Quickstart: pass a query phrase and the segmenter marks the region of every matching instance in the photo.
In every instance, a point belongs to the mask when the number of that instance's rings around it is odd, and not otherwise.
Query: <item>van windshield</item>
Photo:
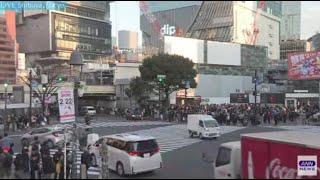
[[[205,120],[204,123],[205,127],[209,128],[218,127],[218,123],[214,120]]]
[[[142,152],[142,153],[146,152],[150,152],[156,150],[158,147],[158,145],[155,139],[151,140],[142,141],[134,142],[129,142],[130,150],[133,151],[131,150],[138,152]]]

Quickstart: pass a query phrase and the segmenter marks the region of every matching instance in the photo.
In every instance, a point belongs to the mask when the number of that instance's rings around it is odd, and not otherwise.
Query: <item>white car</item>
[[[106,140],[108,149],[108,166],[110,170],[116,171],[119,176],[129,175],[152,171],[162,168],[163,164],[161,155],[159,147],[155,138],[150,136],[142,136],[134,134],[119,134],[115,135],[101,137],[95,144],[88,146],[89,152],[96,157],[100,157],[99,150],[104,139]],[[98,162],[99,167],[102,162]]]
[[[216,138],[220,136],[221,135],[220,130],[220,128],[217,121],[210,115],[196,114],[190,114],[192,115],[188,115],[187,130],[188,128],[189,135],[192,139],[195,136],[199,136],[200,139],[205,138]]]

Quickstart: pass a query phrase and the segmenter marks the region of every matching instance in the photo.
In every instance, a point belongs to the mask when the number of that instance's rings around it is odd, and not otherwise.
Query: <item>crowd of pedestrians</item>
[[[297,122],[298,119],[303,119],[302,124],[307,124],[310,120],[313,115],[319,112],[318,106],[314,104],[303,104],[295,108],[291,107],[287,107],[283,105],[247,104],[216,104],[206,105],[192,104],[187,106],[181,105],[171,105],[168,109],[164,110],[160,110],[160,108],[154,107],[147,107],[142,109],[141,112],[143,117],[149,117],[156,120],[165,120],[171,122],[187,122],[187,114],[205,114],[212,115],[220,124],[225,125],[243,125],[245,126],[249,124],[253,125],[264,124],[269,124],[278,125],[281,121],[282,123],[293,122]]]

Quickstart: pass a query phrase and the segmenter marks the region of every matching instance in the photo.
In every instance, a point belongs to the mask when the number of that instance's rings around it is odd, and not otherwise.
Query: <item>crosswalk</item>
[[[293,126],[266,126],[264,127],[277,128],[287,130],[302,132],[306,132],[320,134],[320,126],[316,126],[302,125],[295,125]]]
[[[173,125],[173,123],[158,121],[138,121],[134,122],[124,121],[121,121],[117,122],[95,122],[88,126],[84,123],[77,123],[77,127],[83,128],[90,127],[94,128],[103,127],[113,127],[130,126],[143,126],[160,125]],[[67,124],[64,126],[68,126],[66,127],[70,128],[74,126],[71,124]],[[51,126],[54,127],[55,127],[55,125]]]
[[[178,125],[174,125],[155,128],[150,129],[146,130],[142,130],[130,132],[130,133],[135,134],[152,136],[156,138],[160,148],[160,152],[162,153],[166,153],[172,151],[188,146],[201,141],[199,138],[190,138],[188,134],[187,127],[185,124],[180,124]],[[220,126],[221,132],[222,135],[228,133],[244,128],[245,127],[227,126]],[[101,167],[90,167],[88,171],[88,175],[95,176],[99,176],[101,171]],[[78,174],[80,174],[80,170],[81,158],[82,151],[78,150],[77,151],[77,170]],[[56,151],[57,153],[57,150],[55,149],[51,149],[49,153],[53,156]],[[67,147],[67,149],[71,150],[71,147]],[[137,123],[139,122],[135,122],[133,123]]]
[[[76,152],[76,156],[77,162],[76,161],[77,169],[77,173],[80,174],[81,157],[82,152],[83,153],[79,148]],[[100,175],[101,168],[99,167],[90,167],[88,171],[88,175],[94,175],[96,176]],[[50,154],[52,158],[53,156],[53,155],[59,150],[55,149],[50,149]],[[72,150],[71,147],[67,147],[67,150]],[[16,158],[17,153],[15,153],[13,157],[15,160],[15,156]]]
[[[141,135],[145,135],[152,136],[156,138],[159,146],[160,148],[160,152],[163,153],[169,152],[180,148],[185,147],[190,145],[202,141],[198,138],[190,138],[187,130],[187,126],[185,125],[171,125],[173,126],[169,126],[156,128],[146,130],[142,130],[131,132],[130,133]],[[244,127],[228,126],[222,126],[220,127],[221,131],[221,134],[225,134],[234,131],[242,129]]]

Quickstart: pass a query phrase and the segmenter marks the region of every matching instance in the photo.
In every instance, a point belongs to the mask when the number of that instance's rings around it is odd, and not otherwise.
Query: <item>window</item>
[[[217,167],[229,164],[230,163],[231,153],[231,149],[223,147],[222,146],[219,150],[216,162],[216,167]]]
[[[199,122],[199,126],[202,127],[204,127],[203,121],[200,120]]]

